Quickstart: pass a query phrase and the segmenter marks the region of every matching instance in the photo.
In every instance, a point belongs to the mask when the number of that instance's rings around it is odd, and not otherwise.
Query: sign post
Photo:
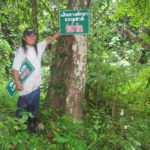
[[[84,34],[88,34],[89,32],[89,11],[88,9],[84,9],[82,10],[60,10],[59,13],[59,23],[60,31],[58,31],[62,34],[60,35],[67,35]]]
[[[33,65],[30,63],[28,59],[25,59],[23,62],[19,71],[19,80],[22,85],[29,77],[35,69]],[[15,79],[11,79],[9,83],[7,84],[6,89],[7,92],[11,98],[15,95],[17,91],[16,90],[16,86],[14,80]]]

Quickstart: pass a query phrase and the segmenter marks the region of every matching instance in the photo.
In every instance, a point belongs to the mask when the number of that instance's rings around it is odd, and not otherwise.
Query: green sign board
[[[30,63],[28,59],[25,59],[23,62],[19,71],[19,80],[21,84],[25,82],[29,77],[35,69],[34,66]],[[14,80],[15,79],[11,79],[9,83],[7,84],[6,89],[6,90],[11,98],[15,95],[17,91],[16,90],[16,86]]]
[[[83,34],[88,34],[89,32],[89,10],[87,9],[83,9],[85,10],[60,10],[59,13],[59,24],[60,30],[59,28],[61,35],[66,35]]]

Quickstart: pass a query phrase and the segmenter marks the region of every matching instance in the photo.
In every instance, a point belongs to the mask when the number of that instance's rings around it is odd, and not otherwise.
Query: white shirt
[[[48,42],[44,41],[37,44],[37,46],[38,54],[36,54],[34,47],[27,46],[27,53],[24,53],[24,49],[22,47],[18,49],[13,62],[12,69],[15,70],[19,71],[21,66],[21,65],[26,58],[27,58],[34,67],[35,69],[31,75],[25,82],[24,84],[23,82],[23,87],[24,87],[23,91],[19,91],[19,95],[22,96],[30,93],[35,90],[40,86],[41,82],[41,61],[42,55],[45,50],[47,43]]]

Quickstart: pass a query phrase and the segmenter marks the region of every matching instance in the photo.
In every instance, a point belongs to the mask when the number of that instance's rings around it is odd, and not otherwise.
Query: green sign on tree
[[[82,34],[88,34],[89,32],[89,10],[87,9],[83,9],[85,10],[61,10],[59,13],[59,17],[60,31],[61,35],[65,35]]]
[[[21,84],[25,82],[29,77],[35,69],[34,66],[30,63],[28,59],[25,59],[23,62],[19,71],[19,80]],[[15,79],[11,79],[9,83],[7,84],[6,89],[6,90],[11,98],[15,95],[17,91],[16,90],[16,86],[14,80]]]

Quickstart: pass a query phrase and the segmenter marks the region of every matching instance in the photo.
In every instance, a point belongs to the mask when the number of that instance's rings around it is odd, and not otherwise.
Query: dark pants
[[[19,108],[16,112],[16,116],[19,118],[23,117],[22,116],[22,112],[28,112],[32,113],[33,116],[37,116],[39,109],[40,94],[40,90],[39,88],[34,91],[26,95],[20,96],[19,96],[18,100],[17,105]]]

